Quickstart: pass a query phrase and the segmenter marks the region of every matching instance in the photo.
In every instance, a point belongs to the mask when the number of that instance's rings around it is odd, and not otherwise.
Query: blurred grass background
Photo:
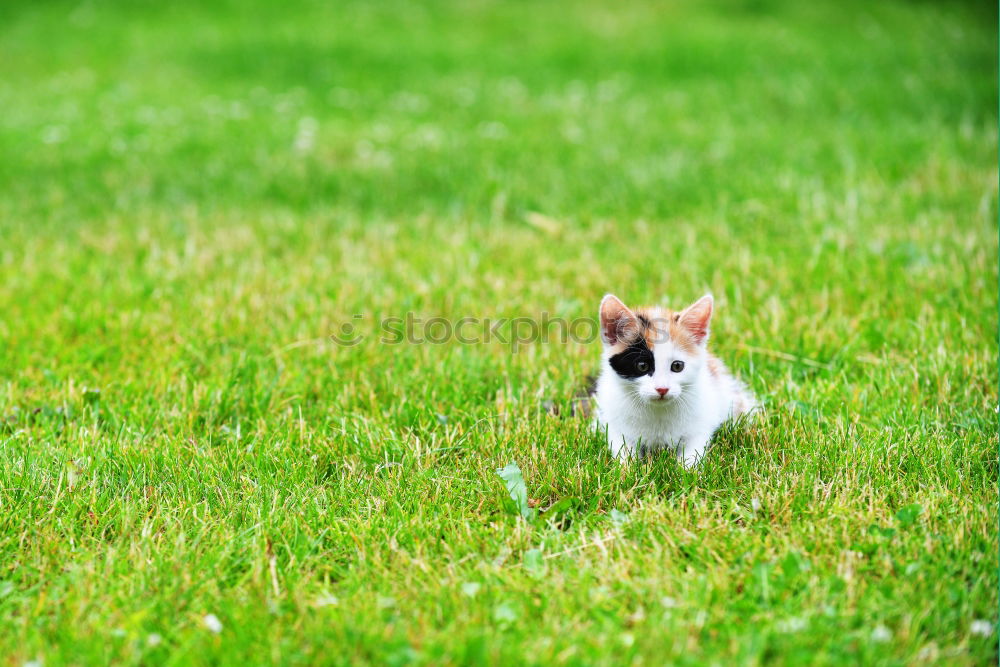
[[[11,3],[0,8],[0,455],[1,651],[11,663],[520,662],[544,664],[759,662],[982,663],[996,660],[997,9],[988,3],[596,2]],[[564,405],[598,364],[598,344],[532,345],[515,355],[504,345],[383,346],[372,333],[380,316],[592,317],[602,293],[613,290],[630,303],[684,304],[708,289],[719,299],[712,346],[767,401],[768,421],[747,433],[726,433],[700,473],[686,473],[665,458],[621,470],[579,420],[548,417],[546,405]],[[496,468],[518,460],[533,499],[558,509],[533,526],[509,517]],[[361,312],[366,340],[339,348],[326,337]],[[209,612],[222,619],[219,636],[205,627]]]

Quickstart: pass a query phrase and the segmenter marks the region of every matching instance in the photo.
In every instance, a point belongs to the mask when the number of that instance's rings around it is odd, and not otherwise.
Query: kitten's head
[[[706,346],[709,334],[709,325],[713,310],[713,297],[706,295],[684,310],[679,312],[658,308],[629,309],[620,299],[608,293],[600,304],[600,320],[601,336],[604,347],[603,362],[607,373],[620,382],[624,389],[641,401],[664,405],[678,399],[697,378],[706,360]]]

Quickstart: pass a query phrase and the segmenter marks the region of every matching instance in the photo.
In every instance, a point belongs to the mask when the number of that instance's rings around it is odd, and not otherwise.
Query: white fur
[[[740,382],[731,376],[719,361],[715,376],[709,370],[705,338],[696,348],[694,354],[685,351],[668,340],[659,341],[653,346],[654,374],[630,380],[621,377],[608,364],[613,350],[605,339],[602,359],[602,370],[597,383],[595,423],[599,429],[606,432],[612,454],[622,462],[640,454],[666,448],[675,451],[687,467],[693,466],[703,458],[709,446],[712,435],[728,419],[756,409],[756,401]],[[686,363],[680,373],[671,372],[670,367],[675,359]],[[670,389],[662,399],[657,387]]]

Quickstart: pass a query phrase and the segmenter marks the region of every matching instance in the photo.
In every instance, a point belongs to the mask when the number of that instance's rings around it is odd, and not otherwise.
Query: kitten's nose
[[[662,397],[666,395],[669,391],[669,388],[665,387],[656,387],[655,389],[658,394]]]

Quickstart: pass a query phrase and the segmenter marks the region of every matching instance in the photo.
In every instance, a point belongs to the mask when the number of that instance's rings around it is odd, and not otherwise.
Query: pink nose
[[[669,391],[669,388],[665,387],[656,387],[655,389],[656,391],[661,397],[666,395]]]

